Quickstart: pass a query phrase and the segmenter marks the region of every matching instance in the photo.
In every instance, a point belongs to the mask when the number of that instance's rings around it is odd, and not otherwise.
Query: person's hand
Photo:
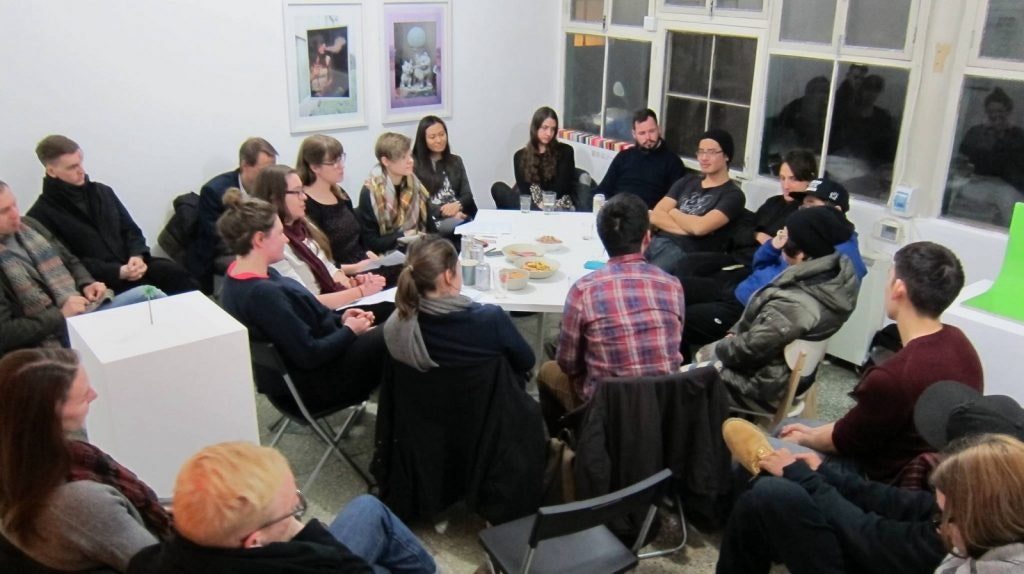
[[[360,310],[354,309],[348,309],[343,316],[343,324],[352,330],[355,334],[359,335],[365,332],[371,328],[373,321],[372,313],[366,313]]]
[[[125,265],[122,265],[119,271],[119,275],[120,279],[128,281],[139,281],[146,272],[148,268],[141,256],[132,256]]]
[[[383,288],[385,283],[384,282],[383,277],[373,274],[363,274],[357,276],[354,278],[363,296],[371,295],[380,292]]]
[[[773,239],[773,236],[763,232],[755,232],[755,239],[758,244],[762,244]]]
[[[772,245],[775,249],[780,250],[784,247],[788,239],[788,233],[785,227],[779,230],[774,238],[772,238]]]
[[[96,301],[104,295],[106,291],[106,286],[104,283],[96,281],[86,286],[81,291],[88,301]]]
[[[461,211],[462,206],[460,202],[456,201],[442,205],[440,209],[441,213],[444,217],[453,217]]]
[[[468,216],[464,213],[461,211],[457,212],[454,217],[460,220],[466,220]]]
[[[797,459],[788,449],[784,448],[775,451],[760,459],[758,463],[761,469],[776,477],[781,477],[785,467],[795,462]]]
[[[366,256],[369,260],[373,261],[379,259],[378,255],[372,251],[366,251]]]
[[[812,430],[812,428],[806,425],[799,423],[784,425],[779,434],[780,439],[799,444],[804,444],[801,442]]]
[[[75,295],[68,298],[62,306],[60,311],[65,318],[79,315],[85,312],[88,304],[88,300],[82,296]]]
[[[414,229],[409,229],[404,232],[404,236],[409,237],[417,235],[420,233],[418,229],[412,228]]]
[[[815,453],[809,452],[794,453],[795,460],[804,461],[812,471],[817,471],[822,463],[821,457]]]

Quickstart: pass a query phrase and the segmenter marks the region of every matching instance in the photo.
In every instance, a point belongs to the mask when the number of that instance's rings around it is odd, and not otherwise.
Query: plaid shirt
[[[646,262],[640,253],[611,258],[605,267],[581,278],[570,289],[565,303],[556,360],[562,371],[575,381],[583,379],[582,397],[589,400],[597,380],[614,376],[648,376],[668,374],[677,370],[682,360],[680,347],[684,317],[684,297],[679,279]]]

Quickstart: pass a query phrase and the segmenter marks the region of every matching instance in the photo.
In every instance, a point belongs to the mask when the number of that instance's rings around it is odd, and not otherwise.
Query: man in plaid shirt
[[[571,410],[591,397],[598,379],[616,376],[648,376],[668,374],[677,370],[682,360],[680,349],[685,307],[682,286],[677,278],[646,262],[642,254],[650,243],[649,213],[643,201],[632,193],[613,196],[597,215],[597,231],[611,259],[605,267],[581,278],[570,289],[565,303],[556,359],[542,365],[538,378],[543,403],[555,399],[563,409]]]

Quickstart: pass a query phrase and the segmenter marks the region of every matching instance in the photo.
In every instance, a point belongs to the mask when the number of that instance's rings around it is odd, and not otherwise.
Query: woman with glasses
[[[431,194],[415,174],[410,138],[390,131],[381,135],[376,142],[374,153],[378,163],[371,172],[362,189],[356,213],[361,225],[363,244],[380,254],[397,249],[401,241],[406,242],[425,232],[435,233],[437,228],[427,212]]]
[[[970,439],[937,467],[931,478],[942,513],[937,525],[949,554],[936,570],[936,574],[1013,573],[1024,571],[1024,443],[1008,435],[986,434]]]
[[[257,177],[252,196],[266,201],[276,208],[277,213],[284,225],[284,234],[289,240],[283,259],[272,264],[282,276],[296,280],[313,293],[322,304],[333,310],[349,304],[363,297],[379,292],[385,284],[384,277],[370,273],[364,273],[350,278],[343,268],[336,267],[332,262],[331,249],[326,237],[320,229],[306,218],[307,195],[297,172],[284,164],[265,168]]]
[[[727,255],[734,224],[745,214],[745,195],[730,178],[728,169],[734,153],[733,139],[727,131],[711,128],[700,137],[695,152],[700,168],[700,174],[687,176],[675,183],[651,212],[651,223],[658,231],[652,240],[647,255],[649,262],[680,277],[698,274],[699,258],[694,258],[692,254]],[[712,266],[720,269],[722,264]]]
[[[242,197],[239,189],[231,188],[224,195],[225,212],[218,221],[217,227],[226,244],[237,256],[228,268],[221,297],[222,307],[245,326],[253,339],[273,343],[280,353],[307,407],[314,412],[350,405],[365,399],[379,382],[381,362],[386,351],[378,329],[371,329],[375,321],[374,313],[349,307],[340,315],[324,305],[303,285],[280,274],[272,265],[284,259],[288,239],[276,208],[262,199]],[[273,386],[259,388],[261,393],[273,396],[274,402],[291,403],[291,393],[279,377],[269,377]],[[297,194],[302,191],[298,178],[284,167],[289,180],[288,188]]]
[[[37,563],[62,572],[108,568],[124,572],[131,557],[141,549],[171,535],[170,518],[148,486],[98,448],[70,436],[82,430],[92,402],[98,397],[73,350],[43,348],[14,351],[0,360],[0,535]]]
[[[447,237],[453,237],[455,227],[474,218],[477,209],[463,162],[460,157],[451,153],[446,125],[442,119],[436,116],[425,116],[419,123],[413,150],[415,164],[414,171],[416,175],[430,192],[429,213],[440,234]]]
[[[516,189],[511,188],[503,182],[497,182],[492,187],[491,193],[498,209],[515,209],[519,207],[519,194],[530,194],[534,210],[542,208],[542,191],[553,191],[556,195],[556,210],[574,211],[573,195],[575,184],[575,160],[572,146],[558,141],[559,118],[552,108],[545,106],[536,110],[530,122],[529,139],[524,147],[515,152],[513,161]]]

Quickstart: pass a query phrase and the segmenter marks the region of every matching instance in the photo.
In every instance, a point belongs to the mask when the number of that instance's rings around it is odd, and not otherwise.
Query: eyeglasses
[[[264,523],[242,538],[243,543],[252,534],[289,518],[293,518],[297,520],[301,520],[308,508],[308,504],[306,499],[301,491],[296,489],[296,495],[298,499],[298,503],[289,514],[284,515]]]
[[[305,191],[305,190],[300,188],[295,190],[289,189],[286,190],[286,195],[294,195],[305,196],[307,195]]]
[[[723,153],[722,149],[717,150],[697,149],[694,155],[698,157],[705,156],[712,157]]]
[[[328,166],[341,167],[345,163],[347,158],[347,154],[343,153],[335,161],[331,162],[326,162],[319,164],[323,166]]]

